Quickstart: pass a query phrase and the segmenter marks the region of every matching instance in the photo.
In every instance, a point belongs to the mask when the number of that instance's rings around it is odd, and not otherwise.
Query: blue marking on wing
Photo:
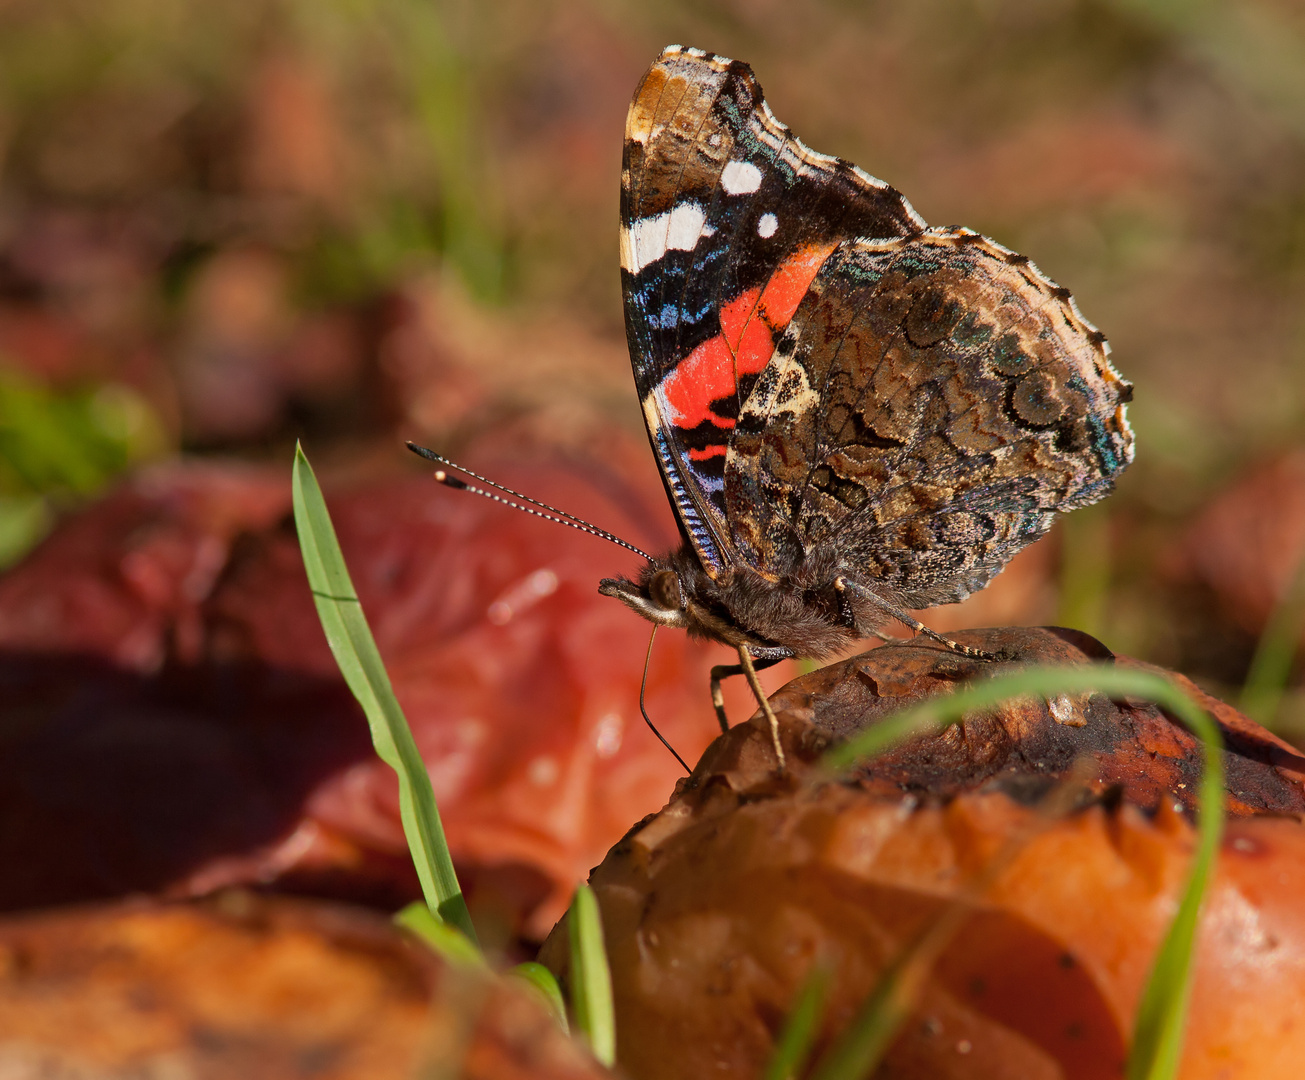
[[[1101,465],[1102,472],[1111,477],[1122,469],[1122,464],[1116,449],[1114,438],[1099,417],[1089,413],[1086,419],[1092,447]]]
[[[710,494],[724,493],[724,478],[709,475],[690,468],[698,485]]]
[[[687,311],[682,307],[672,303],[666,304],[658,315],[648,320],[650,325],[662,330],[674,330],[682,325],[691,326],[699,323],[715,312],[715,305],[709,302],[698,311]]]
[[[716,314],[717,310],[716,304],[712,301],[708,300],[697,310],[686,310],[686,321],[693,323],[700,323],[712,315]]]
[[[691,252],[669,251],[638,274],[624,277],[628,329],[637,384],[641,393],[646,393],[662,379],[678,360],[719,331],[717,315],[720,302],[715,288],[705,288],[704,283],[716,281],[714,266],[729,255],[722,245],[713,245],[704,238]]]
[[[655,319],[651,320],[652,324],[664,330],[671,330],[676,328],[682,319],[679,307],[672,302],[663,307],[661,312]]]

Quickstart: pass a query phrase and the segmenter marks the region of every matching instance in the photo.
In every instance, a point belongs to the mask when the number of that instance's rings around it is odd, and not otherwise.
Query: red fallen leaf
[[[536,1077],[577,1080],[611,1075],[562,1033],[529,991],[511,981],[452,968],[383,920],[362,911],[314,903],[228,894],[204,905],[133,903],[0,920],[0,1060],[7,1076],[195,1075],[212,1079],[345,1080],[437,1074],[481,1080]]]
[[[973,675],[1000,670],[921,643],[886,647],[797,679],[773,698],[791,771],[779,778],[766,724],[759,716],[717,740],[665,809],[632,830],[593,873],[614,978],[619,1063],[636,1080],[704,1075],[743,1078],[758,1075],[813,963],[827,957],[836,968],[819,1044],[828,1046],[905,945],[980,874],[992,875],[931,971],[920,1000],[876,1076],[1103,1079],[1120,1076],[1142,987],[1190,866],[1196,836],[1186,816],[1200,754],[1191,735],[1151,705],[1102,698],[1012,703],[867,762],[849,779],[836,783],[813,767],[824,749],[862,726]],[[1226,736],[1231,820],[1198,932],[1194,992],[1181,1077],[1229,1080],[1295,1077],[1305,1048],[1295,1006],[1305,988],[1305,828],[1305,758],[1231,709],[1205,697]],[[1101,644],[1073,631],[1007,628],[958,634],[968,645],[1012,651],[1021,663],[1111,659]],[[1084,756],[1095,764],[1094,800],[1058,820],[1038,822],[1037,801]],[[546,941],[540,959],[565,976],[565,924]]]
[[[0,649],[55,657],[82,654],[106,660],[125,671],[146,674],[158,671],[167,660],[198,661],[204,647],[202,605],[209,598],[230,558],[232,543],[243,533],[269,529],[285,515],[289,495],[286,480],[268,471],[234,465],[151,468],[63,524],[17,568],[0,577]]]
[[[622,608],[595,595],[595,569],[633,571],[638,559],[591,538],[502,511],[491,504],[418,483],[330,501],[356,586],[432,776],[455,855],[481,867],[531,866],[552,883],[550,895],[531,920],[530,931],[542,934],[565,906],[572,888],[630,822],[661,805],[680,769],[645,729],[636,707],[648,632]],[[278,537],[231,575],[213,608],[215,625],[244,636],[253,652],[284,669],[304,662],[303,631],[289,619],[315,620],[314,613],[291,602],[287,592],[300,589],[289,569],[299,558],[288,537]],[[714,724],[706,691],[707,668],[725,655],[665,634],[657,644],[646,697],[651,716],[668,718],[662,732],[692,761],[713,734]],[[369,759],[318,788],[308,807],[313,821],[366,845],[401,851],[395,784],[389,770]],[[595,471],[586,485],[551,469],[491,469],[503,481],[638,540],[653,534],[646,503]],[[746,715],[747,688],[734,686],[729,700],[736,716]]]
[[[339,678],[312,606],[288,512],[285,478],[238,468],[189,467],[151,471],[71,520],[0,583],[0,678],[6,687],[0,801],[0,907],[14,908],[149,889],[193,893],[232,883],[273,881],[391,904],[414,895],[390,771],[371,755],[364,722]],[[595,593],[598,576],[635,568],[638,558],[598,541],[414,477],[328,498],[360,596],[432,774],[452,847],[481,911],[495,906],[506,933],[542,934],[560,913],[572,889],[630,823],[659,806],[681,771],[645,728],[636,708],[648,630],[624,608]],[[502,479],[649,545],[664,544],[662,492],[641,490],[617,472],[542,464],[493,470]],[[666,633],[656,643],[647,706],[685,757],[695,758],[716,730],[707,692],[707,668],[728,655]],[[736,719],[749,709],[747,688],[733,685],[728,703]]]

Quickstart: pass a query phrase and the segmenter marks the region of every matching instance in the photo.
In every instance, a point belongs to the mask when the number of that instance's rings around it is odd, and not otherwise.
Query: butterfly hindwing
[[[1088,504],[1105,495],[1132,454],[1132,438],[1122,409],[1132,390],[1110,366],[1103,336],[1081,317],[1068,294],[1041,275],[1027,260],[967,230],[930,230],[918,236],[891,241],[848,240],[825,262],[738,418],[725,465],[726,515],[741,559],[779,577],[803,565],[838,563],[904,606],[921,607],[958,600],[984,585],[1021,547],[1044,534],[1057,512]]]
[[[627,122],[622,183],[621,263],[627,327],[635,378],[654,450],[682,526],[709,575],[716,576],[738,561],[727,522],[724,472],[731,436],[744,402],[825,259],[847,237],[892,238],[916,233],[925,225],[900,194],[846,162],[810,151],[773,117],[748,66],[697,50],[672,47],[653,65],[636,91]]]

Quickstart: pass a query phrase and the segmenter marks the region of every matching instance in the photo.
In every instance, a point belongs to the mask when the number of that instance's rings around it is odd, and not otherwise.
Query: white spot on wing
[[[706,213],[699,205],[690,203],[677,206],[670,212],[665,244],[666,249],[683,250],[692,250],[698,240],[706,231]]]
[[[727,194],[732,195],[749,194],[757,191],[761,185],[762,174],[759,168],[751,162],[731,160],[724,166],[720,178],[721,185]]]
[[[637,274],[649,265],[661,259],[667,250],[692,250],[701,237],[714,235],[715,229],[707,225],[705,211],[696,203],[687,202],[676,206],[670,211],[635,221],[630,228],[622,233],[621,256],[622,267],[633,274]]]
[[[764,239],[767,239],[774,235],[778,228],[778,221],[776,215],[772,213],[765,213],[759,220],[757,226],[758,235]]]

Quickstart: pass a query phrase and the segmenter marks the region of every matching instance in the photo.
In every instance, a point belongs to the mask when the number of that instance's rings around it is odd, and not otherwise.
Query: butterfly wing
[[[793,573],[803,566],[834,566],[908,607],[924,607],[958,600],[986,584],[1019,549],[1043,534],[1059,512],[1086,505],[1109,493],[1118,474],[1132,459],[1132,436],[1123,412],[1132,390],[1112,368],[1103,336],[1080,316],[1068,293],[1044,277],[1025,259],[969,230],[934,230],[896,241],[848,241],[826,260],[739,416],[726,461],[725,494],[733,541],[745,562]]]
[[[725,465],[732,432],[755,381],[770,360],[774,346],[826,258],[845,237],[898,237],[919,232],[925,224],[898,192],[846,162],[810,151],[774,118],[748,65],[677,45],[666,50],[641,81],[627,118],[621,200],[621,259],[627,333],[635,378],[651,442],[680,525],[712,578],[725,574],[738,557],[727,522]]]

